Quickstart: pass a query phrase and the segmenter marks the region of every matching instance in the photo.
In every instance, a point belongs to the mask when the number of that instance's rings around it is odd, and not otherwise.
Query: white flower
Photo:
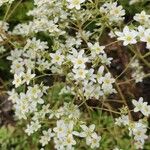
[[[46,114],[49,114],[51,110],[50,110],[49,106],[51,105],[49,104],[45,105],[43,105],[42,108],[43,109],[39,111],[34,113],[34,117],[33,115],[32,120],[44,119]]]
[[[25,69],[24,68],[24,62],[18,60],[14,60],[12,63],[11,68],[11,72],[17,74],[18,75],[23,73]]]
[[[65,148],[64,144],[64,140],[61,138],[54,137],[55,148],[59,150],[64,150]]]
[[[147,130],[145,129],[143,129],[139,128],[139,129],[133,132],[133,133],[135,137],[133,138],[137,141],[141,141],[143,144],[146,138],[147,140],[148,136],[145,134]]]
[[[106,73],[104,77],[103,78],[102,90],[103,88],[104,92],[106,92],[106,93],[110,91],[108,90],[112,91],[113,87],[112,85],[115,81],[116,80],[112,78],[110,73]]]
[[[14,49],[16,50],[11,51],[11,56],[8,56],[7,59],[10,60],[14,61],[19,59],[21,56],[23,52],[23,50],[18,49]]]
[[[150,114],[150,105],[145,105],[142,109],[142,111],[140,111],[144,114],[143,115],[148,117]]]
[[[8,96],[9,94],[8,100],[10,100],[14,103],[16,103],[18,101],[19,97],[18,93],[14,90],[16,89],[12,89],[12,91],[8,91]]]
[[[135,144],[134,142],[136,149],[143,149],[144,145],[145,144],[139,141],[135,141]]]
[[[101,60],[101,63],[108,65],[112,64],[111,63],[111,60],[114,58],[110,57],[107,57],[107,54],[105,53],[99,56]]]
[[[52,137],[54,137],[55,134],[51,132],[53,131],[50,129],[47,130],[49,131],[44,131],[46,130],[42,131],[43,133],[43,137],[42,135],[40,140],[39,142],[43,145],[41,146],[43,146],[47,145],[49,141],[50,141]]]
[[[138,34],[135,30],[130,30],[128,26],[125,26],[123,30],[123,32],[119,32],[117,31],[115,32],[118,37],[117,39],[120,41],[123,41],[123,45],[126,46],[129,44],[133,44],[137,43],[136,38]]]
[[[53,66],[49,69],[53,72],[52,73],[56,74],[55,73],[59,74],[63,74],[63,69],[58,65],[54,65],[56,66]]]
[[[22,76],[23,80],[24,83],[25,81],[28,86],[29,84],[29,83],[31,80],[32,79],[35,77],[35,74],[31,74],[31,70],[29,69],[28,69],[26,74],[25,72]]]
[[[150,22],[150,15],[147,15],[145,11],[143,11],[139,14],[137,14],[134,16],[134,20],[138,21],[140,24],[143,24],[147,26]]]
[[[109,35],[110,38],[115,38],[117,36],[113,33],[115,32],[111,30],[108,35]],[[115,28],[114,30],[116,30]]]
[[[117,23],[119,24],[124,20],[125,10],[123,10],[123,7],[121,5],[117,6],[118,5],[117,2],[112,3],[112,2],[109,3],[107,2],[103,4],[100,8],[100,12],[104,15],[106,16],[104,17],[107,17],[111,25],[111,23]]]
[[[64,60],[64,56],[60,50],[57,50],[56,53],[50,53],[50,57],[52,58],[51,62],[53,63],[51,64],[56,64],[61,65],[62,64]]]
[[[78,54],[78,56],[77,57],[71,56],[70,57],[71,61],[73,64],[75,69],[78,68],[85,68],[86,67],[85,64],[88,60],[88,58],[83,56],[84,52],[84,50],[81,50]]]
[[[68,7],[69,9],[76,8],[78,11],[81,7],[80,4],[86,1],[84,0],[67,0],[68,4],[69,3]]]
[[[124,125],[128,125],[129,123],[129,117],[127,115],[123,115],[120,117],[115,119],[115,124],[119,126]]]
[[[91,97],[94,97],[95,99],[99,99],[101,95],[102,97],[104,95],[103,91],[102,91],[100,86],[96,84],[94,87],[94,89],[95,90],[91,91]]]
[[[27,39],[27,43],[24,47],[24,50],[27,50],[32,49],[32,51],[42,50],[43,51],[46,49],[48,49],[47,42],[41,42],[38,38],[38,41],[35,37],[31,39]]]
[[[32,125],[29,125],[28,123],[27,128],[25,131],[29,136],[34,133],[34,131]]]
[[[83,132],[80,133],[80,136],[83,137],[91,136],[91,135],[94,131],[95,129],[95,125],[93,124],[88,127],[85,125],[80,125],[81,129],[82,127]]]
[[[101,84],[102,84],[104,78],[103,77],[104,70],[104,66],[100,66],[102,67],[99,67],[96,78],[97,78],[98,83]]]
[[[22,79],[22,74],[19,75],[15,74],[14,75],[14,81],[12,82],[15,86],[16,88],[23,84],[24,83]]]
[[[71,134],[69,134],[65,137],[64,142],[64,144],[67,148],[69,150],[70,149],[71,150],[73,145],[77,144],[76,143],[76,142]]]
[[[115,21],[116,21],[116,22],[124,19],[123,15],[124,16],[125,15],[125,11],[121,5],[119,6],[117,6],[117,2],[114,2],[111,7],[110,10],[110,18],[109,16],[110,21],[113,21],[111,22]]]
[[[72,146],[76,144],[76,142],[73,137],[73,132],[74,122],[72,121],[67,122],[69,121],[59,120],[57,122],[57,126],[53,129],[56,134],[56,138],[54,138],[54,141],[56,145],[55,146],[60,148],[61,146],[61,148],[65,147],[69,150],[72,150],[73,148]]]
[[[135,81],[136,83],[141,82],[142,82],[144,77],[145,77],[145,73],[141,71],[141,72],[138,70],[136,70],[136,71],[132,73],[132,78],[136,80]]]
[[[145,75],[144,71],[143,73],[143,68],[144,67],[140,66],[139,60],[137,59],[136,59],[131,63],[131,67],[133,71],[132,72],[132,78],[136,80],[135,81],[136,83],[141,82],[142,82]]]
[[[99,137],[95,132],[90,136],[92,137],[91,140],[91,145],[90,146],[92,149],[97,148],[99,147],[100,143],[99,143],[101,139],[100,135]]]
[[[91,82],[87,83],[84,83],[83,92],[84,90],[84,96],[88,99],[92,97],[93,96],[92,92],[93,94],[94,88],[93,83]]]
[[[32,120],[30,126],[28,123],[27,128],[25,131],[29,136],[38,130],[41,126],[39,123],[39,121],[35,121],[34,123]]]
[[[72,48],[72,46],[76,45],[74,46],[79,47],[81,44],[82,40],[79,38],[76,39],[76,38],[69,36],[66,41],[66,43],[67,47],[71,48]]]
[[[145,139],[149,138],[148,137],[146,134],[147,130],[147,125],[143,124],[140,119],[138,122],[133,122],[129,124],[129,128],[128,128],[130,132],[131,133],[129,133],[131,137],[133,135],[134,136],[134,140],[138,143],[140,142],[141,143],[140,146],[144,145]]]
[[[92,57],[93,58],[100,54],[101,53],[102,54],[106,52],[104,52],[105,46],[100,46],[98,42],[97,42],[94,44],[88,43],[88,47],[90,48]]]
[[[80,68],[78,69],[72,69],[73,73],[75,74],[74,77],[76,79],[80,79],[84,80],[86,78],[86,74],[89,72],[87,70]]]
[[[54,129],[53,127],[53,130],[57,135],[58,138],[61,138],[66,136],[66,132],[67,128],[66,130],[66,125],[64,121],[65,120],[59,120],[57,121],[57,125]]]
[[[81,127],[83,131],[79,133],[80,132],[74,131],[73,134],[77,136],[86,138],[86,143],[88,146],[89,144],[92,149],[94,148],[98,148],[99,146],[99,142],[101,139],[102,138],[95,133],[97,132],[94,132],[95,126],[93,123],[92,126],[91,124],[88,128],[86,125],[80,125],[80,127]]]
[[[80,115],[80,112],[78,106],[71,103],[65,103],[63,109],[64,113],[62,113],[70,119],[75,120],[79,119]]]
[[[142,39],[141,37],[141,41],[146,42],[147,45],[146,46],[147,49],[150,49],[150,29],[146,29],[144,33],[144,35]]]
[[[86,77],[89,81],[96,82],[96,78],[95,80],[96,76],[96,74],[94,74],[94,69],[92,67],[89,71],[88,69],[88,74],[87,72]]]
[[[72,92],[67,88],[69,87],[63,87],[59,93],[59,95],[68,94]]]
[[[141,41],[145,40],[144,39],[145,27],[141,26],[138,26],[137,30],[138,28],[138,36],[139,36]]]
[[[80,127],[81,127],[83,131],[78,135],[81,137],[85,137],[86,139],[86,144],[89,145],[91,144],[91,137],[94,132],[95,126],[93,123],[92,126],[91,124],[88,128],[86,125],[80,125]]]
[[[50,110],[50,114],[49,119],[52,119],[54,117],[59,118],[64,114],[64,110],[61,108],[60,108],[56,110]]]
[[[27,93],[29,97],[37,99],[37,98],[41,98],[43,94],[39,86],[40,85],[33,85],[35,86],[31,87],[29,85]]]
[[[143,97],[140,97],[138,101],[134,100],[132,100],[133,105],[135,106],[134,111],[135,112],[141,111],[143,115],[148,116],[150,113],[150,105],[146,105],[149,104],[147,102],[143,102]]]

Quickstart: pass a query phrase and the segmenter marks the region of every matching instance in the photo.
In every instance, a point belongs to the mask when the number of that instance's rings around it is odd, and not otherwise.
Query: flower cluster
[[[13,33],[17,35],[28,36],[34,34],[32,33],[45,32],[49,32],[49,35],[57,37],[57,36],[65,34],[65,26],[67,26],[68,22],[66,21],[67,19],[68,14],[63,8],[63,2],[61,2],[58,0],[51,0],[53,1],[46,0],[42,1],[36,0],[34,2],[35,8],[27,13],[28,16],[33,16],[34,18],[33,20],[27,23],[19,24],[14,28]],[[61,22],[61,26],[60,24]]]
[[[97,132],[94,132],[95,126],[93,123],[92,126],[91,124],[88,128],[86,125],[80,125],[80,127],[81,127],[83,131],[81,132],[80,133],[75,131],[74,134],[77,136],[81,137],[86,138],[86,144],[90,146],[92,149],[96,147],[97,149],[99,146],[99,142],[101,139],[102,138],[95,133]]]
[[[129,131],[129,135],[132,137],[134,137],[134,144],[136,149],[143,149],[143,148],[145,141],[148,137],[146,134],[147,130],[147,124],[144,123],[144,120],[140,120],[137,122],[129,121],[129,120],[128,116],[122,116],[116,119],[116,124],[118,125],[122,125],[127,126]],[[125,119],[127,120],[124,120]]]
[[[99,149],[101,139],[99,127],[91,119],[91,115],[97,108],[112,112],[117,113],[109,103],[109,99],[115,98],[114,104],[119,98],[125,106],[127,105],[126,100],[129,92],[125,92],[125,97],[121,84],[127,83],[126,77],[122,77],[129,67],[132,71],[131,74],[136,83],[141,82],[146,75],[143,71],[143,67],[141,61],[149,67],[149,64],[146,59],[149,54],[142,55],[141,50],[137,48],[139,43],[145,43],[145,48],[143,45],[143,54],[150,49],[150,15],[145,11],[137,13],[133,16],[132,23],[125,24],[124,21],[126,16],[124,7],[115,1],[113,2],[103,2],[88,0],[34,0],[34,4],[33,9],[27,12],[27,16],[32,19],[23,22],[16,25],[12,25],[10,30],[7,22],[0,21],[0,42],[3,44],[0,48],[0,53],[6,53],[8,44],[12,45],[8,49],[10,55],[6,58],[11,62],[10,71],[13,75],[12,85],[13,89],[8,92],[9,97],[8,99],[12,101],[17,119],[24,120],[26,123],[25,133],[31,136],[36,133],[43,150],[53,139],[53,149],[64,150],[69,150],[78,149],[78,145],[83,143],[86,150],[88,146],[92,149]],[[138,121],[133,121],[130,115],[121,112],[121,116],[116,119],[116,125],[122,125],[127,127],[129,131],[129,135],[134,139],[136,149],[143,148],[145,141],[148,137],[146,134],[147,130],[147,125],[143,122],[150,114],[150,107],[147,102],[143,102],[143,98],[140,98],[139,101],[133,100],[134,112],[141,112],[145,118]],[[123,58],[116,59],[115,57],[122,57],[122,52],[125,48],[125,63]],[[12,3],[13,0],[0,1],[0,6],[5,3]],[[123,63],[122,67],[113,65],[119,61]],[[60,89],[55,91],[55,86],[56,82],[60,85]],[[60,100],[55,100],[53,93],[58,92],[56,97]],[[133,62],[127,64],[131,57],[134,57]],[[123,69],[121,74],[118,73],[119,68]],[[118,150],[117,146],[113,145],[114,150]],[[130,5],[136,1],[131,0]],[[82,139],[82,143],[78,142]],[[126,57],[129,57],[127,61]]]
[[[16,49],[13,51],[11,51],[11,56],[8,56],[7,59],[12,61],[11,70],[11,71],[14,75],[14,79],[13,84],[14,84],[16,88],[25,83],[28,85],[29,85],[30,81],[35,77],[35,73],[33,73],[35,69],[36,66],[39,71],[44,70],[46,67],[48,70],[49,66],[48,62],[41,56],[45,54],[44,50],[48,48],[46,42],[41,42],[40,40],[36,40],[35,38],[31,39],[28,39],[26,44],[23,49]],[[35,60],[37,60],[36,62],[35,64]]]
[[[143,148],[145,141],[148,137],[146,134],[148,126],[148,121],[147,123],[145,119],[141,119],[138,121],[132,121],[130,120],[128,115],[126,115],[122,114],[119,118],[116,118],[116,120],[115,124],[121,126],[121,125],[126,126],[127,126],[129,131],[129,135],[132,137],[134,137],[135,148],[138,149],[143,149]],[[142,112],[143,115],[147,117],[150,115],[150,105],[147,105],[147,102],[143,102],[143,98],[141,97],[140,96],[139,101],[133,100],[132,102],[135,107],[134,110],[134,112],[140,112],[138,111]]]
[[[55,117],[56,117],[60,120],[57,120],[56,125],[57,126],[53,128],[54,134],[54,138],[55,148],[58,149],[63,149],[64,147],[68,149],[73,149],[73,146],[77,144],[76,140],[75,142],[75,137],[87,138],[86,139],[86,144],[91,146],[90,147],[93,149],[99,147],[99,143],[101,138],[102,137],[98,136],[96,132],[94,132],[95,126],[94,124],[87,127],[86,125],[79,121],[80,116],[80,112],[77,106],[70,103],[66,103],[65,102],[64,107],[60,107],[55,113],[55,116],[51,114],[50,113],[50,118]],[[80,125],[81,131],[82,132],[78,132],[73,129],[76,127]]]
[[[100,7],[100,12],[103,16],[108,18],[109,23],[121,23],[124,19],[125,11],[121,5],[118,6],[117,2],[112,3],[108,3],[106,2],[105,4]]]
[[[56,126],[47,130],[42,130],[42,134],[43,134],[40,138],[39,142],[41,143],[42,147],[46,146],[50,141],[53,138],[55,144],[55,148],[58,149],[66,149],[70,150],[75,148],[74,147],[77,143],[75,139],[78,137],[81,138],[85,138],[86,140],[86,144],[91,146],[90,147],[93,149],[99,147],[101,136],[98,136],[96,132],[94,131],[95,127],[95,125],[93,124],[88,127],[79,120],[80,116],[80,112],[77,106],[70,103],[65,103],[63,107],[61,107],[56,110],[52,110],[48,107],[50,106],[44,106],[43,104],[43,107],[41,111],[40,110],[41,113],[42,114],[37,116],[36,112],[32,119],[31,123],[27,125],[27,127],[25,131],[28,135],[30,135],[39,130],[40,130],[41,126],[42,120],[46,114],[48,115],[49,113],[49,119],[56,119]],[[80,127],[81,128],[81,132],[74,131],[76,130],[74,129],[78,127],[79,128]]]
[[[61,73],[66,71],[60,71],[62,70],[58,68],[62,68],[63,65],[68,63],[68,67],[70,64],[69,71],[67,77],[68,82],[74,82],[78,87],[78,89],[72,89],[74,93],[75,92],[79,93],[82,95],[86,97],[86,99],[91,98],[99,99],[100,96],[106,95],[115,92],[115,90],[112,85],[115,81],[112,77],[111,79],[111,74],[109,73],[105,73],[104,71],[105,69],[103,65],[97,69],[94,65],[95,61],[94,60],[96,56],[97,60],[97,63],[101,61],[104,65],[109,65],[112,58],[107,58],[107,56],[105,52],[104,51],[105,46],[99,46],[98,42],[94,44],[88,43],[91,53],[87,57],[84,50],[80,50],[79,52],[75,49],[74,48],[69,51],[68,55],[64,55],[62,51],[60,50],[56,51],[56,53],[51,53],[50,56],[52,60],[51,61],[53,69],[52,71],[54,72],[54,66],[55,68],[56,73]],[[91,65],[91,67],[87,69],[87,64]]]
[[[38,104],[44,104],[44,100],[42,98],[44,93],[46,93],[47,87],[46,87],[42,85],[38,86],[40,85],[34,85],[33,87],[29,86],[28,85],[28,89],[26,93],[23,93],[23,92],[19,94],[13,89],[12,91],[8,92],[9,94],[9,100],[13,100],[11,101],[15,104],[14,105],[16,116],[20,119],[27,119],[27,116],[32,113],[36,112],[38,107]],[[43,113],[45,113],[44,111]]]
[[[143,68],[140,64],[138,60],[139,59],[135,59],[131,64],[132,74],[132,78],[135,79],[136,83],[141,82],[142,82],[145,75],[144,71],[143,73]]]
[[[146,44],[146,48],[149,49],[150,49],[150,41],[149,43],[150,35],[150,31],[149,27],[150,23],[150,15],[149,15],[145,13],[147,12],[143,11],[139,14],[135,14],[135,16],[133,17],[135,21],[137,21],[140,25],[136,27],[136,26],[134,27],[135,29],[130,28],[129,26],[125,26],[122,32],[118,31],[115,32],[115,34],[116,34],[118,38],[116,38],[120,41],[123,41],[123,45],[126,46],[130,44],[134,44],[140,41],[141,42],[145,42]]]

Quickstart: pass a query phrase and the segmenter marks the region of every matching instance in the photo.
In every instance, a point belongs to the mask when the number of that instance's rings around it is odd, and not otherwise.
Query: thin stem
[[[20,0],[15,6],[10,13],[6,18],[7,21],[15,11],[20,4],[21,4],[22,0]]]
[[[118,83],[116,82],[118,81],[115,81],[115,85],[117,89],[117,91],[118,91],[121,98],[124,103],[128,108],[128,114],[130,119],[132,120],[132,116],[128,105],[126,100],[122,92],[121,88],[120,88]],[[106,65],[105,67],[106,69],[112,76],[113,77],[112,73],[111,73],[107,67]]]
[[[144,58],[148,57],[150,54],[150,52],[146,53],[143,57]]]
[[[134,59],[135,59],[136,55],[134,55],[130,62],[128,64],[126,68],[122,71],[120,75],[116,77],[116,80],[119,78],[127,71],[131,64]]]
[[[103,108],[97,107],[91,107],[93,108],[103,110],[117,114],[122,114],[118,112],[113,110]]]
[[[132,47],[130,46],[128,46],[131,52],[135,54],[139,59],[141,59],[142,62],[149,68],[150,68],[150,63],[146,61],[140,53],[134,51]]]
[[[8,6],[7,4],[7,9],[3,19],[3,23],[5,22],[9,11],[11,7],[11,4],[9,4]],[[1,25],[3,26],[3,24]]]

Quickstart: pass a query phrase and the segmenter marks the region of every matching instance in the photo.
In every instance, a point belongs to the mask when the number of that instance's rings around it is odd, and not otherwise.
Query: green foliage
[[[150,5],[148,5],[149,1],[150,0],[143,0],[143,2],[134,4],[135,5],[129,5],[129,1],[127,0],[119,0],[120,3],[126,11],[126,15],[128,19],[128,16],[131,20],[132,18],[135,14],[135,13],[139,13],[143,10],[146,10],[147,13],[150,9]]]
[[[1,127],[0,130],[0,149],[3,150],[31,150],[33,148],[34,150],[38,149],[38,143],[37,145],[38,139],[37,140],[36,136],[32,138],[32,141],[31,138],[26,136],[23,131],[14,126],[8,125],[7,127],[5,126]]]

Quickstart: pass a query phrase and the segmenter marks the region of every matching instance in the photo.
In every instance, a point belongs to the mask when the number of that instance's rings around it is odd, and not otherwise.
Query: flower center
[[[80,4],[80,0],[73,0],[72,4],[73,3],[75,5],[79,5]]]

